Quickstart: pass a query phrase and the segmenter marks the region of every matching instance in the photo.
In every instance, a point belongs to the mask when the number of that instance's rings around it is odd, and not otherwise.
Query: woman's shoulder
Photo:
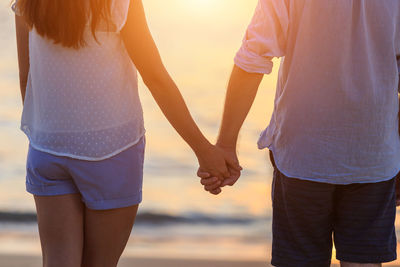
[[[110,24],[105,21],[100,22],[100,23],[97,28],[97,32],[120,32],[124,26],[126,22],[128,14],[130,2],[130,0],[111,0],[110,13],[109,23],[110,21],[112,25],[112,27],[110,30]],[[86,26],[90,27],[90,21],[88,21]]]
[[[14,0],[11,6],[12,11],[16,14],[16,15],[21,16],[21,12],[19,10],[17,5],[18,1],[19,0],[15,0],[15,2]]]
[[[128,15],[129,8],[131,0],[113,0],[111,9],[113,21],[114,22],[119,32],[122,29],[126,22]]]

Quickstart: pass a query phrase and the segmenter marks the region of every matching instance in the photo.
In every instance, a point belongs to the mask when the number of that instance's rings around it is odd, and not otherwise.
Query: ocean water
[[[235,187],[225,189],[223,194],[217,197],[210,195],[203,190],[196,175],[197,161],[190,149],[175,132],[164,117],[144,85],[140,83],[140,93],[144,109],[147,133],[147,141],[144,184],[144,200],[140,208],[136,224],[126,250],[126,255],[199,258],[206,257],[229,258],[266,259],[269,252],[271,215],[270,186],[272,169],[267,161],[266,151],[257,151],[256,142],[260,131],[267,125],[271,113],[276,72],[265,80],[260,91],[259,99],[242,131],[239,149],[241,163],[245,169],[242,177]],[[222,0],[218,1],[196,0],[173,0],[167,1],[143,0],[151,30],[167,68],[179,86],[196,121],[209,139],[215,141],[222,112],[226,86],[233,63],[233,59],[255,7],[256,0]],[[14,253],[37,254],[41,252],[37,235],[34,204],[31,196],[24,191],[25,163],[28,141],[18,127],[22,109],[19,93],[17,60],[15,40],[14,18],[7,3],[0,3],[0,210],[0,253]]]
[[[195,174],[198,166],[195,156],[167,122],[144,85],[140,82],[140,93],[144,110],[147,134],[144,186],[144,200],[140,207],[138,218],[124,255],[134,256],[201,258],[269,260],[271,241],[271,189],[272,171],[267,152],[257,150],[256,144],[260,131],[267,126],[272,112],[279,61],[276,59],[273,73],[265,77],[254,105],[242,129],[239,144],[239,158],[244,169],[242,177],[234,187],[225,189],[217,198],[204,192]],[[222,113],[225,90],[235,56],[258,0],[143,0],[150,27],[167,69],[177,83],[197,123],[211,141],[215,141]],[[26,193],[24,183],[26,154],[28,145],[27,139],[18,128],[22,107],[19,93],[18,74],[13,16],[7,3],[1,2],[0,7],[0,198],[0,253],[40,254],[40,246],[38,238],[32,197]]]

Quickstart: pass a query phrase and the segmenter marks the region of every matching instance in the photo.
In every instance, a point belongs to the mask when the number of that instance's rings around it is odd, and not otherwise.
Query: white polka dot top
[[[117,154],[135,144],[141,139],[145,132],[144,128],[142,107],[138,95],[137,72],[126,50],[119,33],[126,21],[129,5],[129,0],[114,0],[112,8],[112,13],[115,31],[109,32],[99,29],[96,35],[99,43],[95,41],[88,26],[85,35],[86,46],[78,50],[66,48],[38,35],[34,28],[29,34],[30,69],[22,119],[21,128],[29,138],[31,146],[38,150],[57,155],[86,160],[102,160]]]

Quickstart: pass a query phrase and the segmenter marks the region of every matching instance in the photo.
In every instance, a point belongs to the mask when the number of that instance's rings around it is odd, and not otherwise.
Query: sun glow
[[[192,9],[214,9],[220,6],[221,6],[221,1],[213,0],[185,0],[184,2],[186,6],[190,7]]]

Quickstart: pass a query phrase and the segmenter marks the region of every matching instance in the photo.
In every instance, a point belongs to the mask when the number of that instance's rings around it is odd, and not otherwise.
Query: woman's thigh
[[[83,266],[86,267],[112,267],[116,266],[129,238],[135,219],[138,209],[138,205],[128,207],[108,210],[92,210],[86,208],[85,215],[85,236],[84,243]]]
[[[69,195],[51,196],[34,196],[36,205],[39,231],[43,256],[44,266],[54,266],[61,267],[66,266],[71,267],[80,266],[82,261],[83,241],[83,227],[84,207],[79,194],[67,194]]]

